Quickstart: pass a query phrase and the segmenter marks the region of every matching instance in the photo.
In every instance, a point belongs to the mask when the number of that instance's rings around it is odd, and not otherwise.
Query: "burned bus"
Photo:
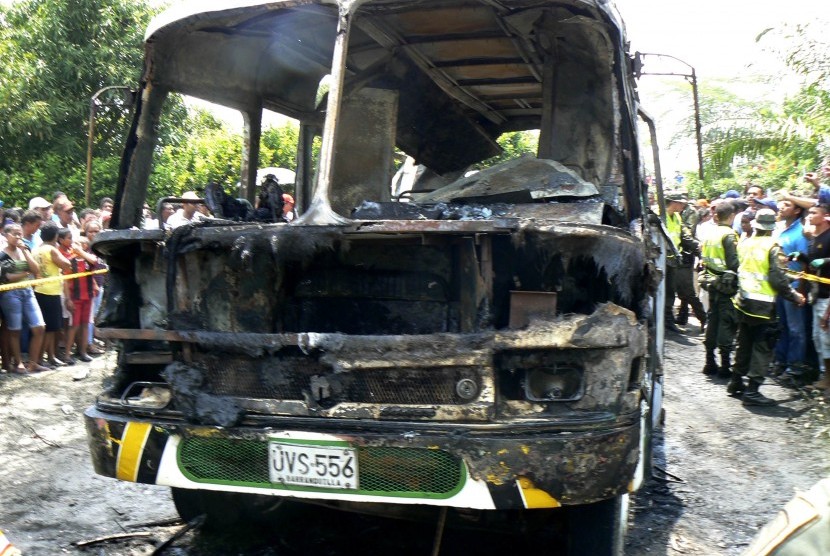
[[[181,516],[223,520],[231,507],[255,508],[260,500],[281,497],[359,511],[425,509],[521,519],[543,516],[568,524],[564,544],[572,554],[617,554],[620,550],[627,498],[650,472],[650,436],[658,419],[662,387],[662,268],[666,240],[663,228],[649,211],[637,126],[640,117],[633,67],[619,15],[607,0],[242,0],[180,5],[158,16],[147,31],[145,67],[123,156],[111,229],[93,245],[111,267],[97,329],[118,345],[117,367],[85,417],[95,472],[115,479],[170,486]],[[203,193],[214,217],[168,230],[140,229],[165,100],[181,93],[237,110],[244,118],[244,147],[237,192],[212,183]],[[300,124],[295,191],[298,217],[287,223],[278,211],[280,185],[255,186],[264,111],[295,118]],[[469,173],[471,166],[499,155],[502,133],[538,129],[538,152]],[[414,159],[418,169],[403,192],[391,186],[401,152]]]

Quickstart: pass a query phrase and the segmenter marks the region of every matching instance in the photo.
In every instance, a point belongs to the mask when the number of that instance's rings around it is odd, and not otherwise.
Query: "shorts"
[[[77,300],[73,300],[73,309],[71,317],[71,326],[76,327],[74,326],[88,325],[90,321],[90,317],[92,304],[92,299],[81,299]]]
[[[60,295],[47,295],[35,292],[36,299],[41,310],[43,318],[45,322],[46,332],[57,332],[61,330],[63,326],[63,319],[61,297]]]
[[[70,319],[72,315],[71,315],[70,311],[66,308],[65,299],[66,299],[65,295],[61,292],[61,298],[62,318],[65,319]]]
[[[24,320],[29,328],[34,328],[45,324],[38,302],[36,301],[34,293],[30,287],[23,288],[12,290],[0,294],[0,306],[3,312],[3,316],[9,330],[14,331],[18,331],[22,329]]]
[[[813,304],[813,339],[815,348],[821,360],[830,359],[830,331],[822,329],[820,325],[821,320],[830,301],[828,298],[817,298]]]

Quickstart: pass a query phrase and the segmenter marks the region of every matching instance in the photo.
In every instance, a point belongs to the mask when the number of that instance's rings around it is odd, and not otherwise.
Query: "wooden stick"
[[[168,539],[161,544],[152,552],[151,556],[158,556],[164,553],[167,548],[174,542],[192,529],[200,527],[206,521],[206,515],[203,514],[190,521]]]
[[[135,532],[131,533],[125,533],[110,535],[89,540],[72,542],[72,544],[77,547],[84,547],[107,542],[115,540],[119,540],[133,538],[144,538],[152,536],[152,533],[148,532]]]

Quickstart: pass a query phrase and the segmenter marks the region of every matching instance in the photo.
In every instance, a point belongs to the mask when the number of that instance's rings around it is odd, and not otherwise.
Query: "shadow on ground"
[[[680,520],[685,510],[685,502],[676,491],[686,486],[682,478],[674,476],[665,472],[667,466],[662,429],[655,432],[653,450],[653,475],[631,500],[632,510],[629,515],[628,536],[626,542],[626,554],[644,554],[650,552],[652,547],[658,546],[669,547],[672,541],[670,536],[676,522]]]

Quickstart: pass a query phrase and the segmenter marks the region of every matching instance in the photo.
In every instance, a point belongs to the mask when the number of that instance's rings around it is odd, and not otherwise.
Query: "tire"
[[[188,523],[200,516],[205,515],[205,522],[202,527],[208,529],[215,530],[267,521],[272,510],[279,505],[282,499],[268,496],[177,488],[173,487],[172,492],[172,498],[177,511],[182,519]]]
[[[627,525],[628,501],[628,493],[616,497],[591,504],[571,507],[567,509],[568,545],[568,556],[622,556]]]

